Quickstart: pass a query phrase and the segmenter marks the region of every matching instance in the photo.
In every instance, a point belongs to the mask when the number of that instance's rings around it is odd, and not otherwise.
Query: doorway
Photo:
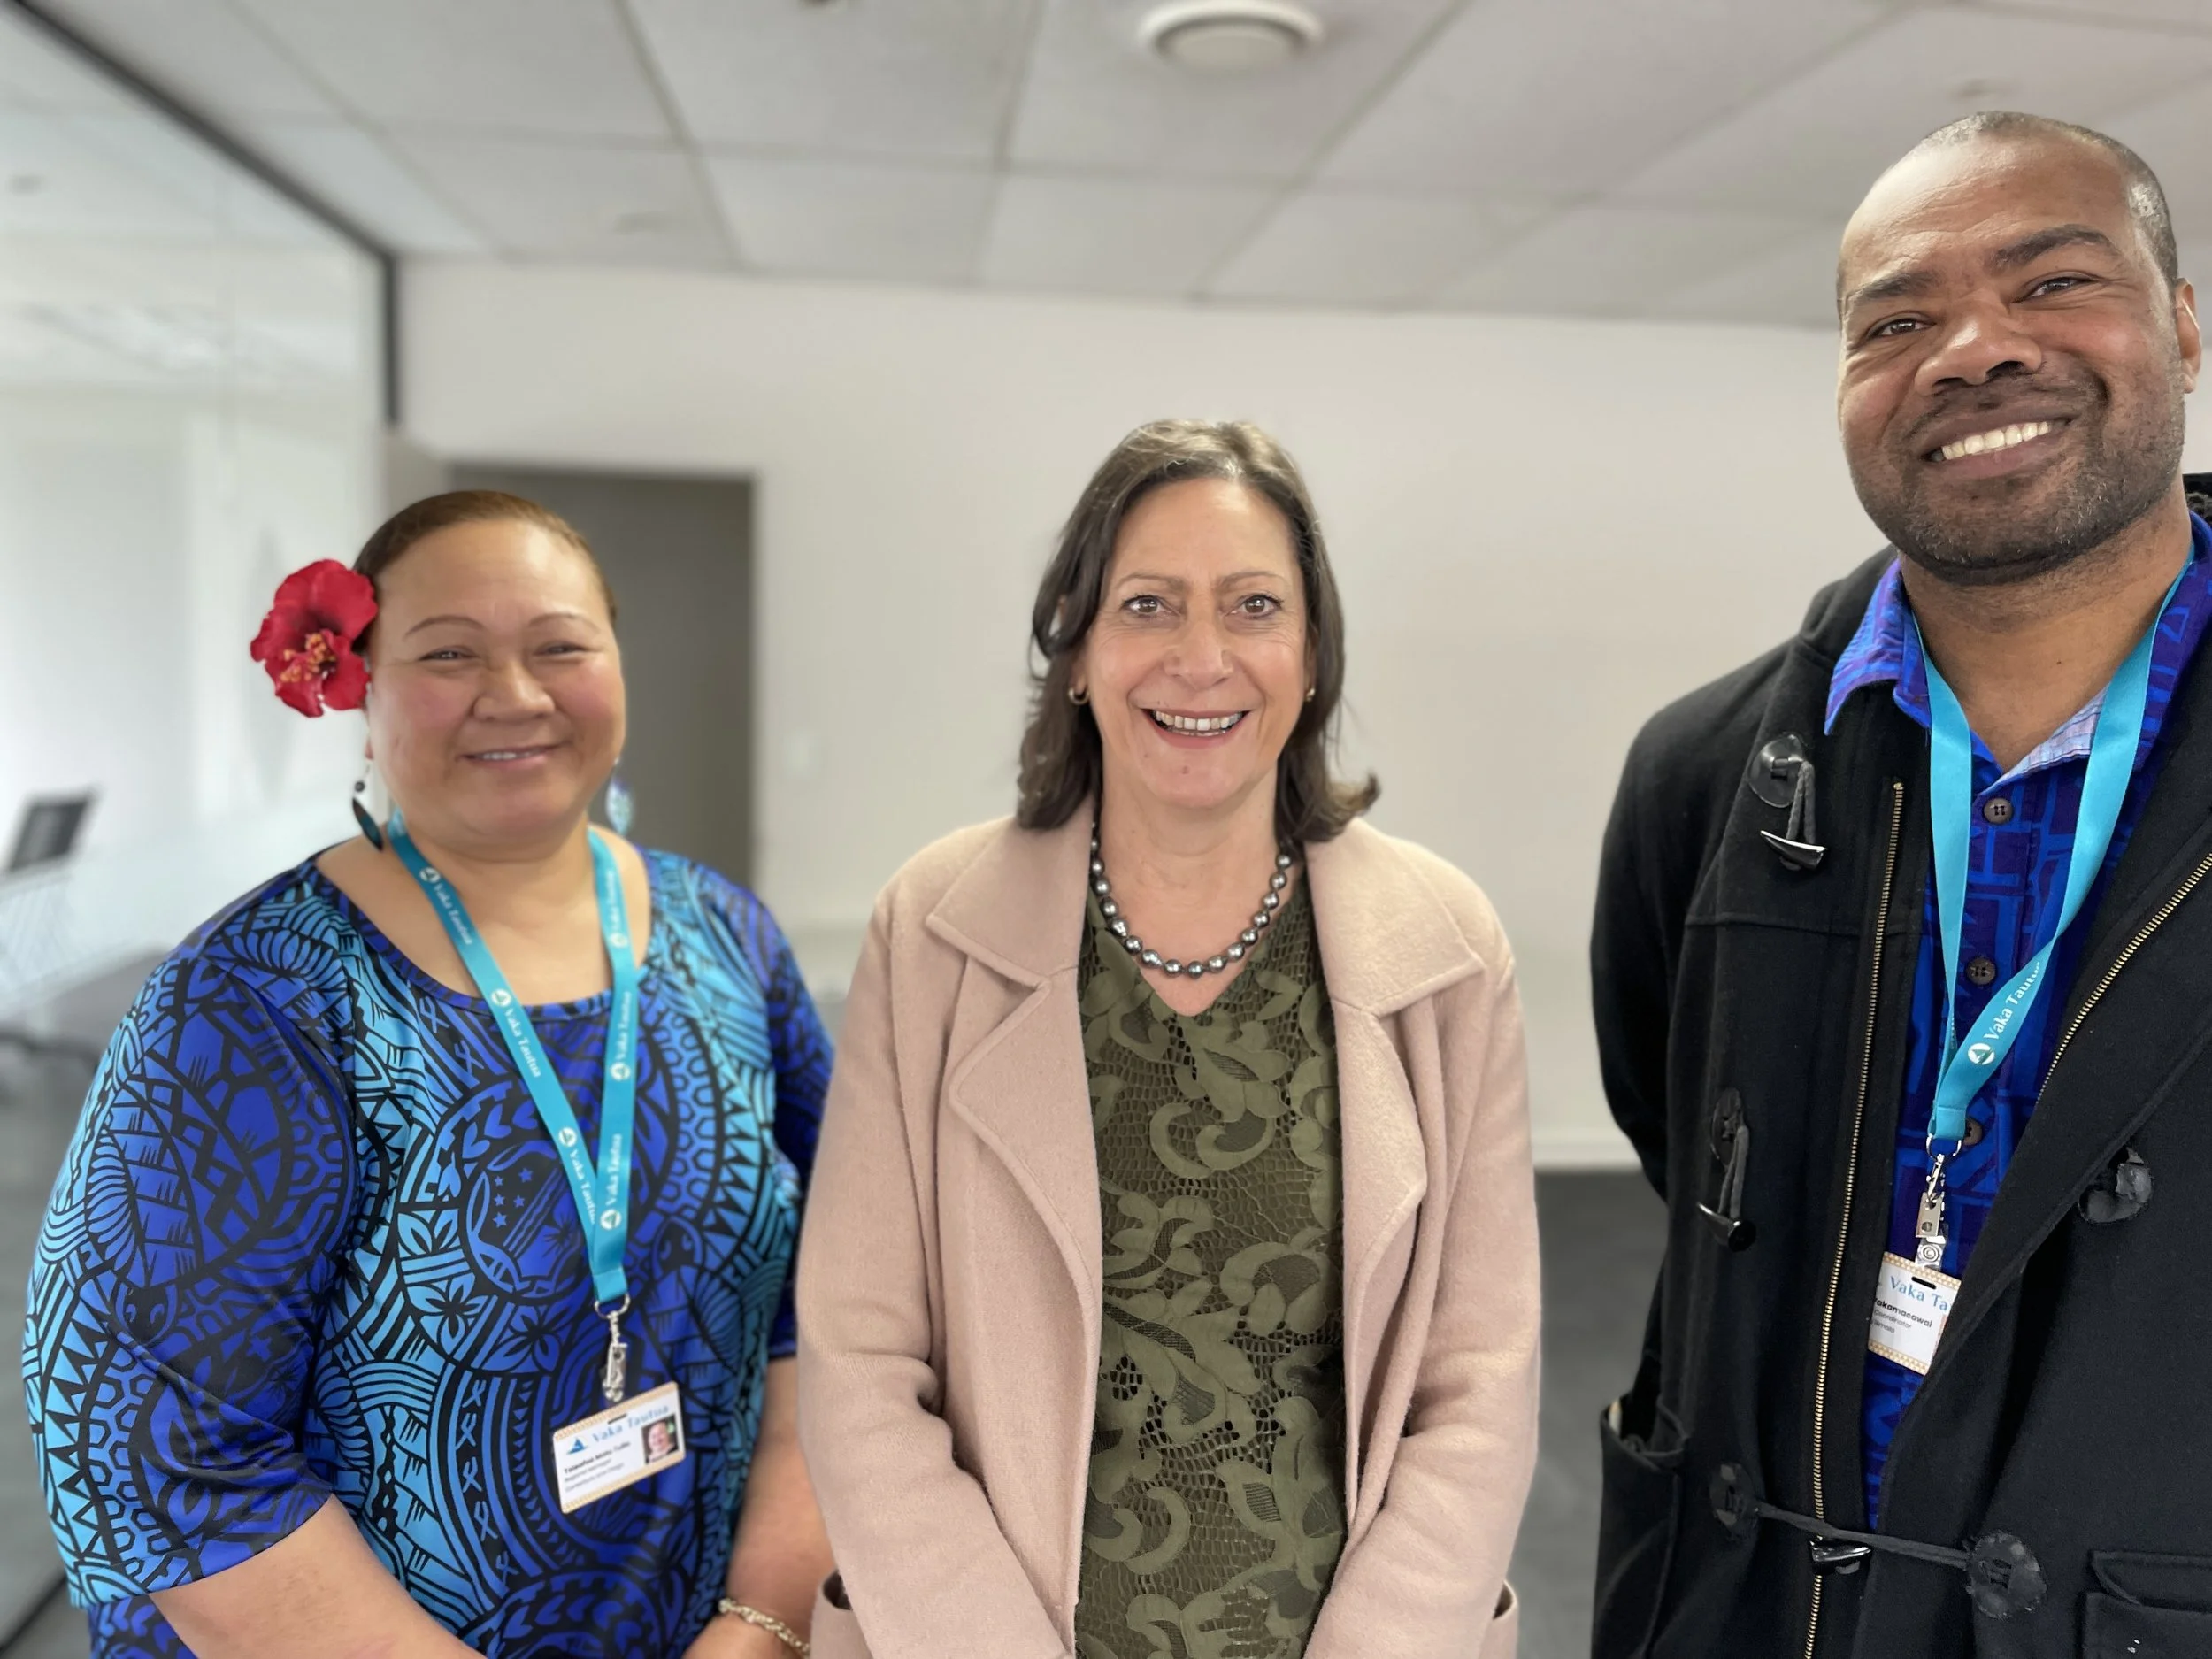
[[[743,478],[637,473],[457,462],[450,469],[450,488],[502,490],[539,502],[571,522],[594,548],[616,597],[628,706],[628,736],[621,770],[635,802],[632,835],[639,843],[682,855],[749,885],[753,865],[754,588],[751,483]]]

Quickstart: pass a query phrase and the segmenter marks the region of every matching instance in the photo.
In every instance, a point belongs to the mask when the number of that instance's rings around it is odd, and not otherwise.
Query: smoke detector
[[[1286,63],[1317,43],[1325,32],[1320,19],[1304,6],[1287,0],[1172,0],[1147,12],[1139,25],[1139,40],[1149,51],[1179,66],[1211,73],[1244,73],[1267,69]]]

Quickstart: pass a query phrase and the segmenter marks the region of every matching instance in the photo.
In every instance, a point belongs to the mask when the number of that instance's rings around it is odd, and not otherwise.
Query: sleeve
[[[317,1512],[331,1492],[308,1465],[299,1440],[322,1305],[336,1280],[338,1251],[353,1204],[354,1166],[349,1106],[333,1060],[271,1004],[269,988],[248,986],[222,968],[188,956],[157,970],[109,1046],[50,1201],[35,1256],[24,1348],[27,1404],[46,1500],[74,1601],[89,1605],[176,1586],[224,1571],[277,1542]]]
[[[1614,1119],[1632,1143],[1649,1183],[1664,1197],[1666,1161],[1666,1068],[1674,973],[1684,917],[1665,901],[1659,849],[1643,820],[1640,797],[1646,739],[1640,739],[1626,764],[1602,842],[1590,951],[1594,1018],[1603,1086]]]
[[[935,1659],[956,1652],[1005,1659],[1071,1659],[977,1479],[956,1462],[933,1365],[927,1233],[901,1072],[887,902],[879,906],[853,982],[826,1121],[817,1181],[800,1255],[799,1435],[838,1564],[853,1598],[853,1612],[876,1659]]]
[[[803,1196],[810,1186],[832,1065],[832,1046],[788,943],[771,921],[769,927],[774,933],[772,964],[768,979],[768,1019],[777,1079],[774,1140],[798,1175]],[[795,1305],[796,1252],[771,1337],[771,1359],[791,1358],[797,1349]]]
[[[1326,1597],[1308,1651],[1310,1659],[1355,1659],[1386,1651],[1406,1659],[1465,1659],[1491,1651],[1489,1639],[1535,1465],[1538,1423],[1540,1279],[1522,1014],[1516,975],[1505,966],[1480,993],[1486,1006],[1457,1018],[1449,1005],[1439,1009],[1439,1049],[1445,1090],[1471,1089],[1473,1099],[1449,1187],[1433,1312],[1380,1510],[1358,1544],[1346,1553]]]

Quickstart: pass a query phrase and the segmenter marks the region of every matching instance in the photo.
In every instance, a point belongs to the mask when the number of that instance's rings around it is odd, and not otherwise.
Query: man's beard
[[[2160,388],[2146,388],[2141,405],[2151,419],[2116,430],[2108,388],[2092,378],[2073,391],[2079,409],[2068,430],[2083,444],[2080,457],[2064,478],[2045,472],[2025,480],[1989,480],[1992,499],[1970,505],[1930,500],[1937,466],[1911,453],[1893,477],[1874,480],[1853,465],[1854,481],[1869,517],[1906,558],[1947,583],[1960,587],[2000,586],[2028,580],[2075,563],[2106,545],[2154,509],[2179,473],[2185,431],[2181,382],[2177,373]],[[1993,426],[2001,422],[2006,398],[1993,408]],[[2029,497],[2016,505],[1997,495],[2001,491]]]

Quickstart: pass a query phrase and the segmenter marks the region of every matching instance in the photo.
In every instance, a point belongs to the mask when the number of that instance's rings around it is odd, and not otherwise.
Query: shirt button
[[[1985,822],[1993,826],[2002,826],[2010,822],[2015,816],[2015,805],[2008,796],[1993,796],[1984,802],[1981,808],[1981,813]]]
[[[1978,956],[1969,961],[1965,968],[1966,978],[1977,987],[1985,987],[1993,983],[1997,976],[1997,966],[1992,959],[1986,956]]]

